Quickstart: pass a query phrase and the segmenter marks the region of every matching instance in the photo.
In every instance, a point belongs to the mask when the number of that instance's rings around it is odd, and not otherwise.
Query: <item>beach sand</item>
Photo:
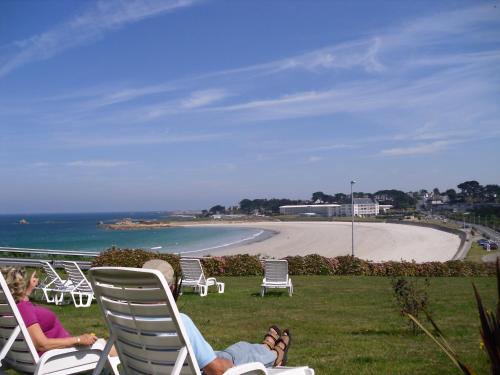
[[[205,225],[216,225],[233,226],[245,228],[259,228],[276,232],[276,234],[264,240],[225,248],[192,254],[199,256],[203,255],[256,254],[277,258],[281,258],[290,255],[300,255],[317,254],[329,257],[351,254],[351,223],[347,222],[260,222],[262,223],[226,224],[201,224]],[[460,244],[460,238],[456,235],[434,229],[422,227],[396,224],[378,223],[355,223],[355,256],[364,259],[374,261],[398,261],[402,260],[419,262],[436,261],[446,261],[452,259],[457,251]]]

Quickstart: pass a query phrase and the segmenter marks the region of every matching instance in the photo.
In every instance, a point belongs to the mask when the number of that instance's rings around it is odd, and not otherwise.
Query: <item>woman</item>
[[[98,339],[96,335],[92,333],[87,333],[77,336],[70,335],[65,329],[54,312],[44,307],[37,306],[32,304],[29,299],[30,295],[38,284],[38,279],[34,271],[28,281],[26,278],[26,272],[24,268],[11,267],[2,269],[2,272],[12,295],[16,301],[19,311],[37,351],[41,354],[52,349],[65,348],[76,346],[92,346]]]

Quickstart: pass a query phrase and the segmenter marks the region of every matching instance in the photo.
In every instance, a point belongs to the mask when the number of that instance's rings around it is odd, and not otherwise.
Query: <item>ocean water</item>
[[[23,215],[0,215],[0,246],[7,247],[99,252],[114,245],[121,248],[134,248],[153,249],[160,252],[176,253],[181,252],[194,252],[204,250],[214,250],[240,243],[253,240],[266,233],[261,230],[257,229],[218,227],[176,227],[155,229],[133,230],[110,230],[98,226],[98,222],[111,223],[122,218],[143,219],[169,219],[166,213],[159,213],[145,212],[143,213],[104,213],[82,214],[45,214]],[[27,220],[29,224],[24,225],[19,223],[21,219]]]

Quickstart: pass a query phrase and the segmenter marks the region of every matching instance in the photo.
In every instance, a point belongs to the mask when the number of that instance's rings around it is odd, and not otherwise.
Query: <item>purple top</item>
[[[16,304],[27,328],[35,324],[39,324],[43,332],[47,338],[64,338],[72,336],[66,331],[54,312],[44,307],[34,305],[29,301],[22,301]]]

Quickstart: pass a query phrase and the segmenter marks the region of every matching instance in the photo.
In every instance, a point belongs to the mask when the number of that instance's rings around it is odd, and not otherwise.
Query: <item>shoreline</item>
[[[220,248],[196,251],[198,256],[215,256],[241,254],[261,255],[269,257],[282,258],[287,256],[316,254],[328,257],[333,257],[351,254],[351,223],[345,222],[260,222],[256,223],[206,223],[190,224],[186,226],[225,226],[268,230],[273,232],[272,236],[262,239]],[[409,226],[392,223],[362,223],[355,223],[355,256],[370,261],[414,261],[419,263],[430,261],[445,261],[453,259],[460,245],[461,240],[458,235],[427,227]]]

